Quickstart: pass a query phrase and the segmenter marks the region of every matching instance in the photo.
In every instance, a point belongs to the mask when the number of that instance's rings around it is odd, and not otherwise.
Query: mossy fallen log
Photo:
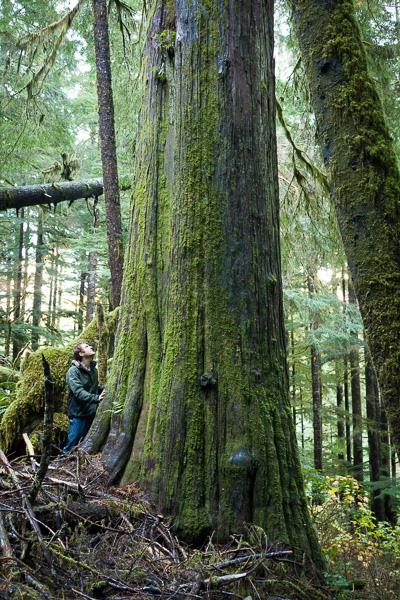
[[[72,359],[72,350],[78,341],[83,340],[90,344],[96,350],[99,345],[99,337],[101,337],[100,347],[103,353],[97,357],[100,369],[107,361],[109,344],[107,342],[115,331],[118,318],[119,308],[105,316],[100,336],[97,315],[85,329],[79,337],[63,348],[41,348],[36,352],[27,356],[22,363],[20,378],[17,388],[17,398],[6,410],[0,423],[0,446],[4,452],[8,452],[18,446],[22,441],[21,437],[24,432],[31,432],[43,418],[44,398],[44,381],[42,367],[42,353],[49,364],[54,381],[55,403],[55,412],[62,413],[67,413],[67,387],[65,381],[66,374]]]

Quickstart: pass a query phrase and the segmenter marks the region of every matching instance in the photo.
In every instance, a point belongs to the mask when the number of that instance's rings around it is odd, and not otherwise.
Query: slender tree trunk
[[[373,382],[376,377],[369,351],[366,346],[365,353],[366,408],[367,409],[368,429],[369,459],[370,479],[372,483],[381,481],[381,446],[380,431],[379,398],[375,396],[376,387]],[[381,489],[373,489],[371,495],[371,507],[377,520],[381,521],[385,519],[384,499],[379,497]]]
[[[7,264],[7,268],[6,275],[7,279],[6,290],[6,306],[7,324],[7,328],[5,334],[5,355],[8,359],[10,353],[11,337],[11,329],[12,325],[11,316],[11,300],[12,294],[11,290],[12,276],[12,270],[11,266],[12,262],[10,255],[6,260]]]
[[[380,407],[381,442],[382,470],[382,476],[386,481],[389,488],[390,485],[390,451],[388,427],[388,421],[385,409],[381,402]],[[392,523],[395,523],[396,519],[392,504],[392,499],[389,494],[385,494],[384,499],[385,519]],[[379,393],[377,385],[375,387],[375,393]]]
[[[26,224],[24,240],[24,256],[23,279],[21,305],[22,315],[25,315],[26,309],[26,301],[28,292],[29,272],[29,260],[30,238],[30,221],[29,208],[25,212]]]
[[[109,263],[111,275],[112,295],[112,309],[120,305],[124,255],[123,251],[122,230],[115,135],[114,118],[114,111],[111,76],[111,68],[106,0],[92,0],[97,82],[98,110],[99,118],[99,134],[101,146],[101,150],[106,218]]]
[[[367,58],[351,0],[292,0],[293,12],[303,63],[307,74],[311,98],[316,119],[317,133],[328,175],[333,199],[349,267],[365,328],[367,339],[387,410],[396,449],[400,453],[400,289],[400,175],[391,136],[385,123],[382,104],[373,81],[368,73]]]
[[[87,272],[81,272],[80,277],[79,295],[78,314],[78,336],[82,332],[84,319],[83,317],[84,311],[84,304],[85,286],[87,278]]]
[[[62,282],[63,273],[63,265],[59,263],[58,278],[59,283],[58,287],[58,291],[56,301],[55,326],[58,331],[60,327],[61,314],[62,306],[62,287],[59,282]]]
[[[37,231],[37,235],[36,256],[35,260],[36,264],[34,282],[32,317],[32,334],[31,339],[33,352],[37,350],[39,346],[39,326],[41,318],[42,287],[43,279],[43,263],[44,259],[43,232],[43,212],[40,208],[38,212]]]
[[[391,476],[394,481],[396,478],[396,451],[392,444],[391,445]]]
[[[344,360],[344,400],[346,416],[345,419],[346,446],[346,459],[350,467],[352,463],[352,448],[351,433],[350,410],[350,399],[348,379],[349,379],[348,364],[348,360],[346,357]]]
[[[349,373],[348,372],[348,359],[347,354],[344,359],[344,396],[346,417],[345,418],[346,446],[346,459],[349,466],[352,464],[351,441],[350,411],[349,385],[348,384]],[[344,307],[344,313],[346,310],[346,281],[344,275],[344,270],[342,270],[342,288]]]
[[[19,230],[18,245],[18,253],[15,284],[14,291],[14,320],[15,326],[19,324],[21,317],[21,306],[22,284],[23,260],[24,234],[24,208],[21,211],[21,221]],[[17,358],[18,354],[22,347],[20,337],[17,332],[13,336],[13,362]]]
[[[293,422],[296,430],[296,387],[295,382],[296,372],[295,353],[295,349],[294,332],[292,328],[290,335],[291,344],[292,364],[291,378],[292,382],[292,400]]]
[[[335,367],[336,375],[336,400],[338,412],[337,413],[337,425],[338,453],[338,458],[343,461],[344,459],[345,432],[343,416],[343,388],[341,380],[342,378],[342,373],[339,367],[338,361],[336,361],[336,369]]]
[[[363,481],[363,457],[362,434],[362,408],[359,357],[358,344],[353,342],[350,352],[350,367],[351,387],[352,409],[353,439],[353,467],[354,477],[359,481]],[[356,301],[353,287],[349,281],[349,303],[355,305]]]
[[[51,299],[51,325],[54,329],[55,326],[56,316],[57,301],[58,279],[58,256],[57,251],[54,257],[54,278],[52,294]]]
[[[53,291],[53,287],[55,279],[55,267],[54,248],[51,252],[49,275],[50,284],[49,287],[49,296],[48,311],[46,321],[46,325],[49,330],[52,325],[52,311]]]
[[[199,4],[199,0],[157,1],[148,8],[152,16],[146,46],[145,87],[137,152],[136,187],[132,209],[117,346],[107,391],[117,405],[102,458],[111,480],[137,481],[163,511],[175,516],[175,528],[188,538],[200,540],[213,528],[221,539],[242,528],[244,521],[252,521],[264,527],[269,539],[281,539],[307,548],[321,565],[306,505],[288,392],[279,251],[279,227],[274,102],[272,2],[262,0]],[[98,441],[91,436],[86,447],[95,447]]]
[[[320,373],[320,360],[318,350],[313,342],[310,344],[311,370],[312,392],[313,418],[313,430],[314,452],[314,468],[322,471],[322,399]],[[314,293],[314,275],[312,270],[308,269],[307,283],[310,296]],[[311,332],[318,329],[318,324],[317,319],[314,315],[310,327]]]
[[[304,412],[303,395],[302,388],[300,388],[299,393],[300,400],[301,414],[301,445],[303,452],[305,449],[305,437],[304,416]]]
[[[95,302],[96,282],[97,260],[97,251],[92,250],[89,255],[88,277],[87,292],[86,322],[87,325],[93,318],[95,311]],[[99,226],[99,213],[97,205],[97,199],[95,199],[93,210],[93,235],[96,235],[96,230]]]

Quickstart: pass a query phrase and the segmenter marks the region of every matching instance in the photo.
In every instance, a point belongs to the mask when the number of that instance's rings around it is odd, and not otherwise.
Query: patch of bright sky
[[[70,10],[73,8],[77,5],[79,0],[63,0],[63,1],[57,4],[56,7],[57,12],[62,13],[66,11]]]

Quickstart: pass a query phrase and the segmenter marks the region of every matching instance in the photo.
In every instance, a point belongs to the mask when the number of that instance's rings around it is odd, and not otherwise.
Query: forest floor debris
[[[47,473],[35,502],[30,505],[28,498],[37,466],[31,455],[13,460],[0,456],[0,599],[47,600],[108,599],[112,600],[147,599],[186,599],[199,598],[257,600],[275,599],[282,600],[323,600],[332,598],[328,588],[323,585],[304,554],[295,549],[268,541],[263,531],[250,525],[246,535],[235,535],[223,546],[212,539],[201,549],[188,546],[176,537],[168,519],[154,509],[135,485],[110,488],[98,458],[84,455],[79,451],[55,460]]]

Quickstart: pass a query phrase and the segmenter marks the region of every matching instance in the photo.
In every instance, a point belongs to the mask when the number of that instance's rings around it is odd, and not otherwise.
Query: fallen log
[[[57,204],[62,201],[73,201],[79,199],[93,197],[97,197],[103,194],[103,182],[102,178],[84,180],[53,183],[38,185],[23,186],[12,188],[0,188],[0,210],[3,211],[9,209],[19,209],[23,207],[45,204]]]
[[[8,209],[18,209],[29,206],[48,204],[57,205],[59,202],[66,201],[72,202],[79,199],[84,199],[92,197],[100,197],[103,193],[103,178],[92,179],[52,183],[37,185],[22,186],[11,188],[0,188],[0,211],[4,211]],[[127,183],[128,177],[125,177],[120,185],[120,190],[125,190],[130,188],[130,184]]]

